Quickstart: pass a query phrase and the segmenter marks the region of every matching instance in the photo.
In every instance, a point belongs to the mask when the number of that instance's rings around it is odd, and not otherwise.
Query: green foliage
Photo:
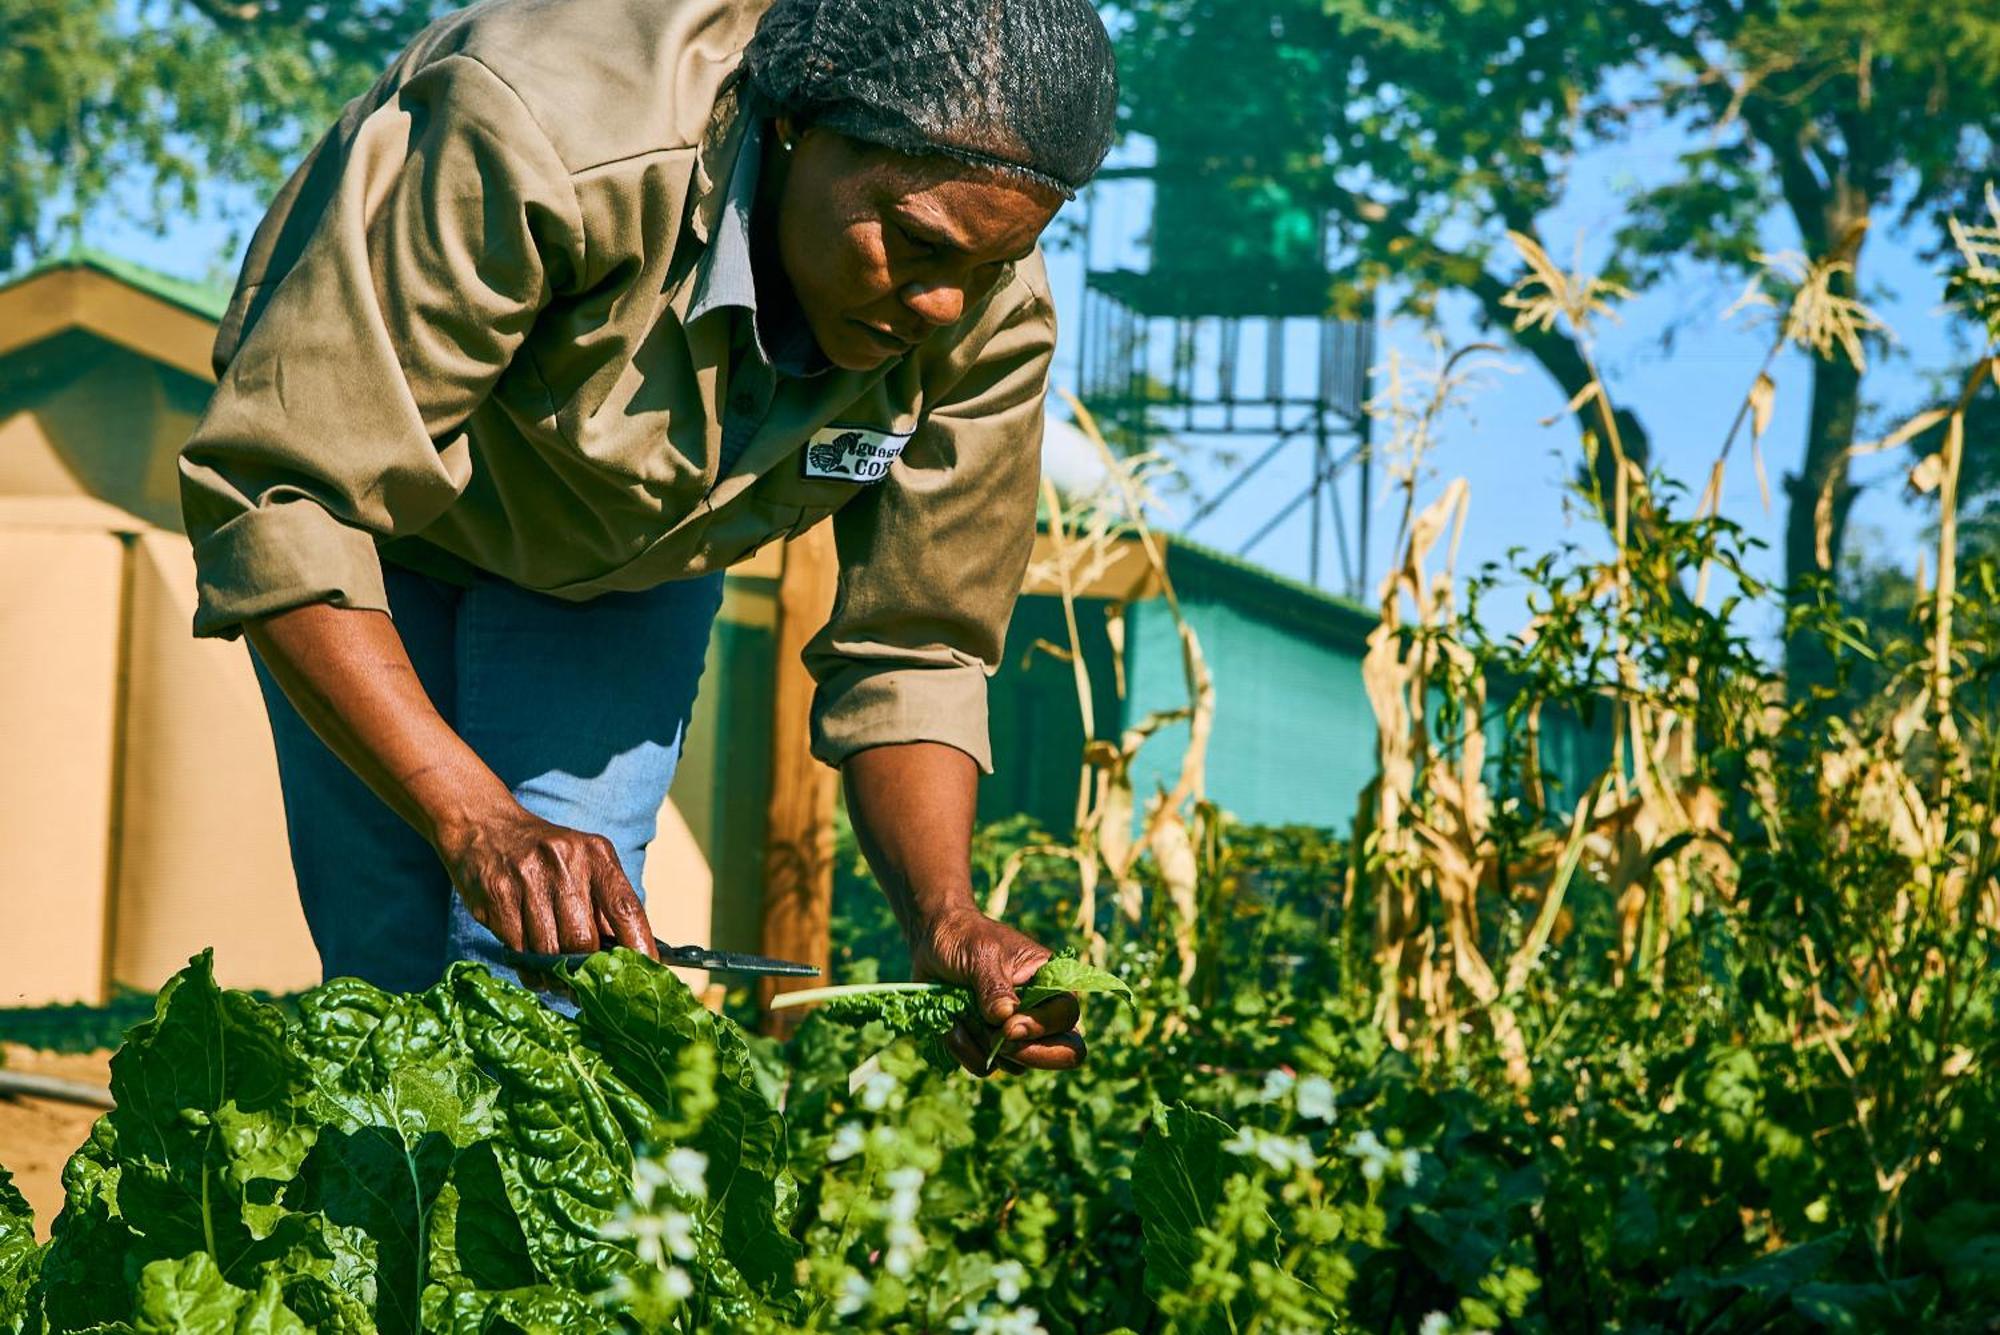
[[[1212,1222],[1225,1212],[1228,1159],[1224,1149],[1233,1134],[1227,1123],[1182,1104],[1156,1110],[1152,1131],[1142,1145],[1133,1168],[1132,1191],[1142,1224],[1146,1290],[1166,1314],[1190,1331],[1227,1330],[1241,1325],[1253,1294],[1247,1273],[1253,1262],[1269,1267],[1274,1251],[1271,1225],[1260,1200],[1253,1204],[1256,1246],[1242,1255],[1225,1243]]]
[[[1101,968],[1054,960],[1030,986],[1131,997],[1091,1014],[1086,1068],[979,1080],[929,1063],[922,1048],[967,1002],[955,988],[861,989],[809,1019],[781,1049],[705,1012],[668,971],[620,950],[576,970],[577,1021],[465,965],[414,997],[340,981],[302,996],[293,1015],[215,985],[205,956],[166,987],[113,1065],[119,1103],[64,1171],[69,1200],[46,1247],[34,1248],[19,1199],[0,1188],[0,1327],[521,1331],[1164,1331],[1983,1330],[2000,1318],[2000,899],[1996,768],[1957,757],[1992,754],[1992,696],[1960,692],[1957,744],[1912,724],[1936,665],[1922,637],[1835,617],[1808,627],[1873,672],[1871,693],[1838,710],[1787,705],[1730,614],[1670,596],[1676,570],[1700,559],[1734,570],[1741,540],[1726,524],[1673,520],[1664,488],[1657,560],[1633,564],[1622,600],[1605,597],[1602,568],[1568,551],[1525,563],[1542,620],[1535,640],[1464,639],[1473,665],[1514,685],[1488,725],[1494,885],[1467,929],[1501,960],[1534,930],[1550,841],[1567,828],[1566,805],[1535,800],[1523,700],[1571,712],[1673,702],[1702,741],[1674,782],[1715,799],[1714,862],[1687,858],[1685,913],[1627,946],[1608,853],[1581,862],[1560,922],[1503,996],[1527,1061],[1513,1062],[1488,1009],[1467,1005],[1389,1035],[1379,1020],[1368,853],[1312,828],[1258,829],[1217,818],[1201,842],[1193,977],[1181,983],[1182,925],[1155,868],[1140,864],[1137,913],[1101,904]],[[1044,940],[1074,933],[1081,888],[1073,859],[1025,857],[1008,917]],[[1977,664],[2000,624],[1996,571],[1973,565],[1957,591],[1955,661]],[[1019,823],[980,837],[982,876],[1046,836]],[[1446,685],[1426,724],[1445,745],[1470,697]],[[1645,851],[1630,886],[1684,852],[1684,841]],[[1435,905],[1419,904],[1413,931],[1443,936]]]
[[[1215,966],[1244,980],[1205,1006],[1174,984],[1148,917],[1117,932],[1110,961],[1139,1002],[1100,1017],[1084,1073],[981,1080],[933,1070],[909,1038],[811,1020],[788,1045],[782,1120],[760,1083],[756,1047],[646,960],[615,952],[577,973],[583,1015],[573,1024],[471,969],[420,996],[390,997],[349,981],[308,993],[294,1022],[212,984],[202,960],[163,992],[160,1017],[134,1033],[119,1061],[122,1105],[68,1167],[69,1197],[33,1300],[53,1331],[211,1310],[240,1329],[613,1330],[1048,1329],[1284,1330],[1873,1329],[1902,1320],[1970,1330],[2000,1311],[2000,1197],[1989,1137],[2000,1117],[1994,957],[1961,955],[1948,1033],[1895,1026],[1858,1029],[1843,1046],[1876,1111],[1857,1121],[1848,1078],[1825,1044],[1799,1041],[1811,1006],[1786,979],[1804,933],[1836,952],[1847,923],[1839,899],[1802,920],[1757,888],[1758,920],[1709,915],[1676,950],[1706,982],[1661,995],[1614,985],[1591,967],[1584,939],[1521,1012],[1536,1059],[1530,1088],[1514,1090],[1491,1043],[1475,1029],[1451,1059],[1423,1063],[1386,1045],[1309,908],[1337,909],[1339,847],[1302,831],[1226,830],[1215,880],[1230,896]],[[1901,1145],[1917,1164],[1884,1231],[1870,1138]],[[1073,899],[1074,885],[1045,869],[1021,911],[1032,922]],[[1808,863],[1771,865],[1772,884],[1827,894]],[[1961,1075],[1939,1083],[1937,1043]],[[155,1084],[172,1057],[182,1082]]]
[[[651,1145],[684,1144],[705,1157],[709,1182],[724,1184],[712,1193],[707,1218],[720,1254],[704,1260],[704,1282],[715,1286],[717,1313],[749,1314],[749,1292],[782,1292],[790,1287],[800,1248],[788,1232],[790,1182],[782,1175],[786,1138],[781,1117],[758,1087],[745,1037],[729,1022],[710,1014],[671,973],[624,951],[596,958],[573,976],[585,1026],[613,1070],[644,1095],[652,1107],[675,1114],[649,1130],[645,1140]]]
[[[10,1042],[45,1051],[68,1053],[88,1053],[118,1047],[130,1027],[153,1017],[157,999],[154,993],[120,988],[107,1004],[100,1006],[80,1003],[30,1007],[0,1008],[0,1042]],[[249,995],[287,1009],[293,1005],[292,998],[252,991]]]
[[[268,1274],[254,1294],[228,1282],[207,1253],[195,1252],[182,1259],[152,1261],[140,1272],[132,1328],[147,1335],[178,1335],[182,1332],[214,1332],[220,1335],[304,1335],[308,1328],[284,1303],[278,1277]]]
[[[1246,285],[1240,237],[1262,238],[1295,212],[1324,214],[1331,233],[1323,284],[1327,310],[1356,317],[1372,291],[1394,291],[1401,313],[1435,320],[1446,294],[1470,297],[1480,320],[1534,360],[1560,390],[1582,431],[1597,430],[1596,405],[1579,397],[1593,379],[1589,340],[1562,328],[1517,328],[1506,297],[1518,271],[1510,230],[1567,255],[1569,238],[1542,235],[1541,222],[1569,200],[1576,161],[1669,124],[1685,141],[1665,170],[1588,202],[1613,220],[1604,276],[1638,292],[1706,277],[1733,285],[1758,271],[1774,225],[1815,261],[1844,262],[1830,289],[1843,298],[1866,293],[1866,227],[1921,222],[1910,243],[1930,253],[1946,249],[1946,218],[1976,214],[1993,159],[1994,94],[2000,86],[2000,13],[1982,0],[1961,0],[1886,13],[1872,0],[1737,5],[1681,0],[1138,0],[1116,7],[1125,124],[1154,139],[1158,189],[1153,258],[1171,266],[1176,248],[1210,256],[1192,275]],[[1815,500],[1829,478],[1837,491],[1828,545],[1839,553],[1849,504],[1847,456],[1864,403],[1862,372],[1837,353],[1816,365],[1797,485],[1786,497],[1785,580],[1805,603],[1815,558]],[[1623,406],[1614,411],[1625,455],[1644,467],[1651,456],[1647,425]],[[1801,682],[1821,671],[1809,637],[1790,642]],[[1295,296],[1313,276],[1295,273],[1273,287]],[[1662,336],[1669,348],[1693,315],[1678,317]]]
[[[0,12],[0,197],[0,269],[75,239],[85,220],[109,199],[158,228],[195,210],[200,201],[231,185],[247,185],[260,197],[272,191],[347,100],[365,90],[389,60],[425,22],[451,5],[367,3],[326,5],[305,0],[263,0],[245,5],[219,0],[11,0]]]

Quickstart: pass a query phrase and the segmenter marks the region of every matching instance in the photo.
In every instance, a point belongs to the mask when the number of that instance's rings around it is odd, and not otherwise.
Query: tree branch
[[[185,0],[189,6],[220,28],[229,29],[240,29],[254,24],[263,14],[261,7],[253,0],[237,0],[236,4],[227,0]]]

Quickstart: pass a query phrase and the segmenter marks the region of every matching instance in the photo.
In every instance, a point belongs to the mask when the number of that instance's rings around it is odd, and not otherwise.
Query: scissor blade
[[[712,950],[697,946],[672,946],[655,939],[662,963],[679,967],[745,974],[817,977],[820,971],[815,966],[758,955]],[[562,965],[580,967],[593,953],[546,953],[509,950],[504,951],[505,961],[514,966],[546,970]],[[606,942],[603,949],[611,949],[616,942]]]
[[[715,950],[692,946],[670,947],[661,942],[661,958],[663,962],[684,967],[745,974],[816,977],[821,970],[811,965],[759,955]]]

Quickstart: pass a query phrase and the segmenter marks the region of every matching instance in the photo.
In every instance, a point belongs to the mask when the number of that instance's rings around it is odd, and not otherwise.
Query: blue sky
[[[1615,399],[1637,411],[1654,441],[1656,464],[1697,491],[1768,346],[1769,330],[1719,316],[1740,289],[1734,282],[1691,274],[1642,294],[1622,307],[1624,322],[1602,331],[1598,357]],[[1544,551],[1558,542],[1602,543],[1596,524],[1563,505],[1562,480],[1576,467],[1576,434],[1566,418],[1547,428],[1539,421],[1562,412],[1563,396],[1526,357],[1509,356],[1514,372],[1487,375],[1466,409],[1445,421],[1428,489],[1460,475],[1472,484],[1472,508],[1461,559],[1465,568],[1502,557],[1511,546]],[[1926,403],[1933,377],[1964,363],[1964,330],[1940,310],[1941,277],[1917,252],[1927,238],[1879,231],[1869,238],[1863,261],[1864,294],[1898,334],[1895,344],[1869,367],[1863,433],[1883,432]],[[1629,191],[1670,171],[1687,138],[1664,125],[1576,162],[1564,205],[1545,217],[1541,234],[1565,267],[1580,241],[1586,261],[1600,257]],[[161,236],[118,219],[101,219],[88,230],[92,243],[180,277],[215,278],[234,273],[257,202],[236,192]],[[1886,455],[1857,464],[1865,489],[1854,511],[1854,538],[1880,560],[1913,568],[1929,516],[1901,495],[1902,461]],[[1302,453],[1281,457],[1195,534],[1209,544],[1233,551],[1306,482],[1311,461]],[[1811,371],[1805,356],[1787,351],[1774,369],[1778,401],[1764,449],[1774,488],[1801,455]],[[1782,501],[1767,514],[1740,441],[1724,495],[1724,512],[1769,546],[1755,564],[1773,579],[1781,570]],[[1145,224],[1142,196],[1099,194],[1097,264],[1142,255],[1133,243]],[[1081,259],[1060,250],[1049,257],[1060,317],[1071,325],[1058,355],[1057,382],[1075,384],[1074,317],[1081,299]],[[1253,550],[1253,559],[1297,579],[1307,574],[1307,522],[1302,512]],[[1378,330],[1378,363],[1392,347],[1422,365],[1433,358],[1426,331],[1413,321],[1396,320]],[[1378,577],[1390,559],[1395,515],[1378,480],[1369,569]],[[1197,493],[1213,491],[1232,475],[1230,466],[1198,450],[1183,456],[1184,474]],[[1443,333],[1453,345],[1475,338],[1469,303],[1446,300]],[[1772,250],[1797,247],[1787,220],[1773,217],[1765,239]],[[1519,597],[1501,597],[1489,609],[1503,626],[1522,616]],[[1232,445],[1239,457],[1260,448],[1255,438]],[[1670,351],[1660,340],[1673,325],[1679,332]],[[1330,585],[1338,576],[1330,558],[1321,572]]]

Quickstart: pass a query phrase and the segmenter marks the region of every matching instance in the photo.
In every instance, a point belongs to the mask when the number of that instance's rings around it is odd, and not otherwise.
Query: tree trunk
[[[1814,362],[1809,421],[1801,469],[1785,476],[1787,507],[1784,549],[1787,610],[1809,606],[1816,600],[1810,591],[1816,579],[1835,577],[1843,547],[1847,522],[1857,491],[1850,482],[1847,452],[1854,442],[1860,402],[1861,372],[1838,350]],[[1824,637],[1807,630],[1788,634],[1785,641],[1786,694],[1793,702],[1805,699],[1814,687],[1831,683],[1832,662]],[[1832,295],[1851,298],[1857,289],[1858,260],[1864,231],[1853,224],[1867,217],[1866,201],[1861,201],[1858,210],[1827,219],[1826,232],[1856,271],[1835,274],[1829,284]],[[1818,560],[1818,502],[1829,487],[1833,496],[1826,545],[1831,564],[1823,571]]]

